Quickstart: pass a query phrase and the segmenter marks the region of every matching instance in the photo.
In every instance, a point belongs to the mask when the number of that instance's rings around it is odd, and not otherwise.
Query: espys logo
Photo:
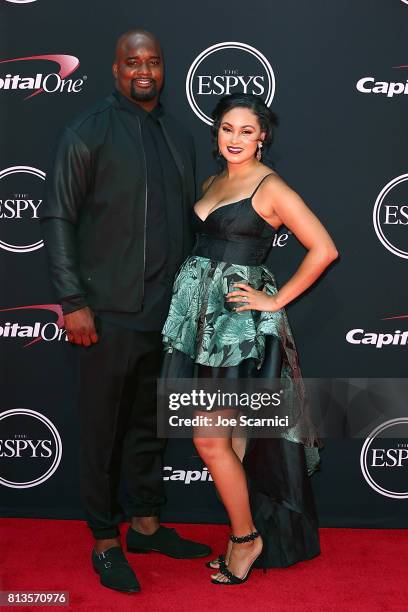
[[[374,229],[378,238],[384,247],[396,256],[406,259],[408,259],[408,174],[404,174],[393,179],[384,187],[378,196],[373,209],[373,221]]]
[[[360,456],[360,464],[363,476],[370,487],[383,496],[395,499],[408,499],[407,481],[408,455],[408,416],[389,420],[375,428],[369,435],[363,445]],[[386,432],[387,438],[381,437]]]
[[[23,339],[25,348],[43,341],[47,342],[58,341],[68,341],[64,327],[64,320],[62,310],[60,305],[52,304],[34,305],[0,309],[0,341],[8,341],[18,339]],[[48,319],[50,311],[54,316],[55,321],[35,321],[39,313],[34,311],[42,311]],[[10,321],[9,318],[15,318],[18,312],[19,319],[23,313],[35,320],[20,322],[22,321]]]
[[[20,90],[33,92],[23,99],[27,100],[43,92],[50,93],[78,93],[82,91],[83,84],[87,77],[86,75],[76,80],[67,78],[79,67],[80,63],[78,58],[71,55],[59,54],[47,55],[30,56],[10,59],[0,61],[0,65],[7,64],[7,67],[0,66],[2,72],[0,75],[0,90],[11,92],[10,91]],[[42,71],[44,61],[59,65],[58,72]],[[18,75],[11,72],[10,64],[16,63],[20,64]],[[32,62],[34,62],[34,70],[41,70],[33,74],[33,69]]]
[[[42,170],[29,166],[13,166],[0,171],[0,227],[1,231],[0,248],[15,253],[28,253],[42,248],[45,242],[40,238],[41,234],[39,224],[32,223],[39,220],[38,210],[42,202],[41,196],[44,187],[39,185],[38,178],[41,182],[45,180],[46,174]]]
[[[378,80],[372,76],[366,76],[359,79],[356,84],[356,88],[360,93],[367,94],[381,94],[389,98],[403,94],[408,94],[408,78],[403,81]],[[399,70],[408,68],[408,65],[402,65],[398,66],[394,66],[393,69]]]
[[[62,443],[58,430],[49,418],[36,411],[22,408],[17,408],[0,413],[0,484],[10,488],[21,489],[30,488],[42,484],[54,474],[60,463],[62,455]]]
[[[267,58],[255,48],[247,44],[239,42],[222,42],[207,48],[198,55],[191,65],[186,78],[186,93],[188,101],[193,111],[205,124],[212,125],[210,114],[216,103],[221,96],[236,92],[250,93],[261,96],[267,105],[271,104],[275,91],[275,78],[273,70]]]
[[[391,347],[406,346],[408,343],[408,331],[403,331],[399,329],[390,332],[380,331],[372,331],[368,332],[362,328],[355,328],[348,331],[346,335],[346,341],[351,344],[358,345],[369,345],[379,349],[386,347]],[[408,319],[408,315],[404,314],[405,315],[398,315],[382,318],[383,321],[403,319]]]

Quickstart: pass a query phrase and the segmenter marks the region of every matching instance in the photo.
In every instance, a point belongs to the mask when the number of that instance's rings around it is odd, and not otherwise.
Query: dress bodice
[[[196,242],[192,254],[215,260],[241,265],[260,265],[264,262],[272,244],[273,238],[278,231],[268,223],[256,212],[252,204],[252,200],[258,188],[266,177],[264,177],[251,196],[238,201],[220,206],[211,211],[203,222],[194,209],[194,224],[197,235]]]

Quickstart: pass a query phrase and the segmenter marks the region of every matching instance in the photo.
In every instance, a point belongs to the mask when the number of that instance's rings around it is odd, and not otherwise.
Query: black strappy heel
[[[225,556],[224,554],[220,554],[217,558],[211,561],[208,561],[205,563],[206,567],[211,569],[218,570],[221,562],[225,562]],[[218,564],[217,566],[213,566],[212,564],[214,563]]]
[[[225,554],[220,554],[214,559],[205,563],[206,567],[207,567],[214,570],[218,570],[220,562],[223,561],[228,565],[227,560],[231,551],[229,548],[229,543]],[[215,564],[217,565],[212,565]]]
[[[220,585],[233,585],[242,584],[247,581],[255,563],[262,553],[262,549],[261,552],[253,559],[246,572],[242,578],[235,576],[227,567],[224,556],[220,555],[218,558],[220,561],[218,571],[229,579],[227,581],[220,581],[213,578],[210,582]],[[257,530],[245,536],[238,537],[231,534],[230,539],[232,542],[237,544],[246,543],[256,539],[261,536]]]

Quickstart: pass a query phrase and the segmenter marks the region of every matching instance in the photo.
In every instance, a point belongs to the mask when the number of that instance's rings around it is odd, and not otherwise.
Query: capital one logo
[[[257,49],[247,44],[239,42],[222,42],[209,47],[200,53],[194,60],[189,69],[186,80],[186,96],[193,111],[205,124],[212,125],[211,112],[220,97],[236,92],[249,93],[261,96],[267,105],[271,104],[275,91],[275,76],[271,65],[265,56]]]
[[[408,470],[408,417],[402,417],[389,420],[374,429],[364,442],[360,455],[360,465],[363,476],[371,488],[381,495],[395,499],[408,499],[408,480],[407,476]]]
[[[66,331],[63,326],[64,320],[61,306],[56,304],[43,304],[41,305],[24,306],[0,309],[0,342],[6,342],[22,340],[24,348],[29,347],[42,341],[49,342],[58,341],[68,341]],[[44,313],[46,319],[41,321],[38,320],[40,312]],[[51,312],[54,320],[49,321]],[[23,315],[25,320],[22,320]]]
[[[56,93],[76,93],[80,92],[86,79],[86,75],[78,79],[67,79],[80,65],[79,59],[75,56],[63,54],[47,54],[45,55],[39,55],[0,60],[0,90],[6,92],[20,91],[27,92],[32,92],[23,99],[27,100],[44,92],[49,94]],[[49,65],[50,61],[54,70],[51,71]],[[45,61],[47,70],[44,70],[44,63]],[[17,62],[17,70],[14,68]],[[57,65],[58,71],[54,71]]]
[[[373,221],[374,229],[378,238],[384,247],[396,256],[406,259],[408,259],[408,174],[404,174],[393,179],[384,187],[378,196],[373,209]]]
[[[21,408],[17,408],[0,413],[0,484],[9,488],[22,489],[38,486],[50,478],[57,471],[62,455],[62,445],[61,438],[57,429],[50,419],[37,411]]]
[[[276,233],[273,239],[272,246],[272,248],[280,248],[285,247],[289,238],[292,234],[292,232],[291,231],[286,229],[284,232],[280,233]]]
[[[171,466],[163,466],[163,481],[179,481],[186,485],[196,482],[213,482],[211,475],[206,467],[198,470],[179,470],[175,469]]]
[[[14,166],[0,170],[0,248],[15,253],[28,253],[44,247],[39,225],[39,210],[42,200],[43,182],[46,176],[45,172],[37,168],[29,166]]]
[[[345,336],[346,340],[349,344],[375,347],[377,349],[381,349],[389,347],[392,348],[404,346],[408,345],[408,331],[399,329],[389,330],[388,331],[382,330],[368,331],[363,328],[353,328],[348,331]],[[382,318],[383,321],[395,321],[408,319],[408,314],[401,314]]]
[[[390,99],[403,94],[408,95],[408,80],[405,76],[405,81],[397,80],[381,80],[371,75],[369,76],[364,76],[357,81],[356,86],[357,91],[364,94],[384,95]],[[402,65],[398,66],[392,67],[397,70],[407,69],[408,65]]]

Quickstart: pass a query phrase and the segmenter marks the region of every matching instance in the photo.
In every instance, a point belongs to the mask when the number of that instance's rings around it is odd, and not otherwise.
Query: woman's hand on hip
[[[235,283],[234,286],[236,289],[228,293],[226,297],[229,303],[237,302],[241,304],[245,301],[245,305],[236,306],[235,311],[239,312],[251,310],[256,310],[268,312],[275,312],[280,310],[275,295],[268,295],[265,291],[261,291],[254,289],[247,284],[243,283]]]

